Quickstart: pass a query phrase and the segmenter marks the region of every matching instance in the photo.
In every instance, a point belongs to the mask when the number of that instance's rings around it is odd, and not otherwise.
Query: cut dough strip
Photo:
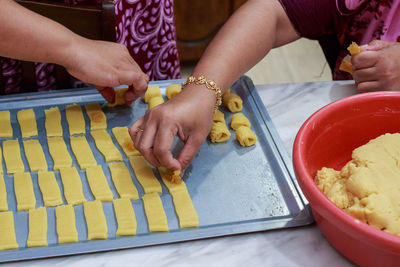
[[[56,229],[58,237],[58,243],[62,244],[63,243],[67,243],[78,242],[78,233],[76,227],[76,223],[75,214],[73,206],[69,205],[62,205],[64,206],[59,206],[55,208],[56,220]]]
[[[17,202],[17,210],[20,211],[32,209],[34,209],[36,205],[36,200],[34,192],[33,187],[32,179],[30,173],[26,172],[22,172],[14,174],[14,189],[15,195]]]
[[[0,111],[0,126],[1,124],[0,131],[0,138],[11,137],[13,137],[13,130],[11,124],[10,115],[10,111],[6,110],[4,111]]]
[[[85,122],[82,111],[80,105],[74,104],[66,106],[66,118],[68,123],[70,136],[71,135],[79,134],[83,134],[86,132],[85,129]]]
[[[66,200],[68,204],[73,205],[78,205],[84,203],[86,200],[83,193],[82,184],[79,173],[78,172],[75,167],[63,167],[65,168],[60,168],[60,173],[63,186],[64,190],[64,195]]]
[[[90,128],[93,132],[93,130],[106,129],[107,127],[107,121],[106,116],[102,110],[100,104],[98,103],[89,103],[85,105],[85,106],[87,114],[90,119]]]
[[[45,126],[47,137],[62,136],[63,136],[63,131],[61,123],[61,115],[58,107],[52,107],[50,108],[45,110]]]
[[[112,201],[113,199],[113,194],[108,184],[102,168],[101,166],[93,166],[95,167],[90,167],[86,169],[86,174],[88,182],[90,186],[91,191],[93,194],[96,200],[105,201]]]
[[[137,156],[141,155],[139,151],[134,147],[134,144],[130,135],[129,136],[128,128],[126,127],[114,127],[116,128],[112,128],[112,132],[121,148],[122,148],[127,157],[132,156]]]
[[[161,199],[158,193],[151,193],[149,194],[145,194],[142,198],[144,206],[146,216],[148,223],[149,231],[152,232],[165,232],[169,231],[168,223]]]
[[[113,142],[110,135],[108,134],[106,130],[99,130],[97,131],[92,131],[91,134],[99,151],[102,153],[106,161],[106,162],[117,161],[124,161],[120,152],[116,147]]]
[[[22,110],[18,111],[17,115],[17,119],[19,123],[22,137],[25,138],[34,136],[38,136],[35,114],[33,109],[24,109],[26,110]]]
[[[117,199],[113,200],[113,204],[116,218],[118,226],[116,233],[116,235],[123,236],[132,235],[136,235],[137,229],[137,223],[136,218],[133,207],[132,206],[131,200],[127,198],[119,198],[121,199]]]
[[[44,207],[40,207],[36,209],[30,209],[29,212],[29,232],[27,242],[27,247],[31,247],[48,246],[47,237],[47,227],[48,229],[47,220],[47,215],[46,208]]]
[[[181,92],[182,88],[183,87],[179,84],[172,84],[166,87],[166,95],[168,99],[170,99],[177,95],[177,94]]]
[[[101,201],[97,200],[93,201],[83,203],[85,217],[88,231],[88,235],[87,240],[100,239],[107,239],[108,235],[108,230],[106,220],[103,209]]]
[[[97,162],[92,152],[88,142],[87,141],[85,136],[71,136],[70,139],[71,143],[71,147],[74,154],[81,169],[85,169],[88,167],[93,166],[97,166]]]
[[[151,167],[150,166],[145,159],[141,156],[133,156],[135,157],[130,157],[130,163],[135,173],[137,179],[141,185],[145,193],[162,193],[162,188],[160,183],[154,174]]]
[[[54,174],[53,172],[49,172],[45,171],[46,172],[38,172],[38,182],[39,186],[45,206],[57,206],[63,204],[63,200],[62,199],[60,190]]]
[[[153,98],[159,96],[161,97],[162,96],[161,93],[159,86],[148,86],[147,90],[146,90],[144,99],[145,103],[148,103],[152,97]]]
[[[3,163],[2,165],[3,158],[3,155],[2,150],[0,145],[0,174],[3,174],[3,165],[2,167]]]
[[[134,184],[133,184],[131,176],[129,171],[127,167],[124,162],[114,162],[116,163],[111,163],[110,162],[109,167],[114,185],[117,191],[121,198],[124,197],[128,198],[132,200],[137,200],[139,199],[139,195],[137,190]]]
[[[23,143],[25,153],[31,172],[42,171],[47,171],[48,169],[47,163],[45,157],[42,147],[38,140],[34,139],[30,139],[32,140],[24,140]]]
[[[22,160],[20,150],[20,146],[17,138],[16,140],[7,140],[3,142],[3,152],[4,158],[6,165],[7,170],[7,174],[12,174],[18,172],[24,172],[25,169],[24,164]]]
[[[66,145],[64,141],[63,137],[52,137],[47,139],[48,143],[49,151],[54,163],[53,170],[58,170],[62,167],[71,167],[72,165],[72,159],[69,153]]]
[[[14,224],[14,219],[13,212],[9,211],[5,211],[7,212],[1,212],[0,215],[0,250],[16,249],[19,248],[18,244],[16,240],[16,236]]]
[[[4,179],[3,174],[0,173],[0,211],[6,211],[8,210],[7,193],[7,192]]]
[[[125,98],[125,94],[128,89],[128,87],[124,87],[120,88],[116,88],[115,91],[115,102],[113,103],[108,103],[107,106],[109,107],[113,107],[121,105],[125,105],[126,103]]]

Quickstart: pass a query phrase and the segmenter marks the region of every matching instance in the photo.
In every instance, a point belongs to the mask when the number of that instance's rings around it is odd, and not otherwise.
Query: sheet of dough
[[[154,174],[151,167],[150,166],[144,158],[145,157],[139,156],[133,156],[135,157],[130,157],[130,163],[135,173],[137,179],[141,185],[145,193],[156,193],[154,192],[162,193],[162,188],[160,183]]]
[[[108,134],[106,130],[98,130],[96,131],[92,131],[91,134],[99,151],[102,153],[106,161],[106,162],[117,161],[124,161],[120,152],[116,147],[113,142],[110,135]]]
[[[160,196],[156,193],[151,193],[149,194],[145,194],[142,198],[144,206],[146,216],[148,223],[149,231],[152,232],[165,232],[169,231],[169,229],[166,215],[163,206]]]
[[[20,146],[17,138],[13,140],[7,140],[3,141],[3,152],[4,160],[6,164],[7,172],[7,174],[11,174],[19,172],[24,172],[25,169],[24,164],[22,160],[20,150]]]
[[[112,201],[113,199],[113,194],[109,186],[103,171],[102,166],[93,166],[95,167],[90,167],[86,169],[86,174],[87,178],[91,191],[94,196],[96,200],[105,201]]]
[[[57,206],[63,204],[63,201],[61,196],[61,192],[53,172],[49,172],[45,171],[46,172],[38,172],[38,182],[39,186],[45,206],[49,207],[50,206]]]
[[[63,131],[61,123],[61,114],[58,107],[52,107],[50,108],[45,110],[45,125],[46,133],[47,137],[62,136],[63,136]]]
[[[49,151],[54,163],[53,169],[58,170],[62,167],[71,167],[72,165],[72,159],[70,155],[63,137],[52,137],[47,139]]]
[[[0,127],[0,138],[11,137],[13,137],[13,131],[10,118],[10,111],[6,110],[4,111],[0,111],[0,125],[3,127]]]
[[[7,192],[4,179],[3,174],[0,173],[0,211],[6,211],[8,210],[7,193]]]
[[[20,211],[32,209],[34,209],[36,205],[36,200],[34,192],[33,187],[32,179],[30,173],[26,172],[22,172],[14,174],[14,190],[17,203],[17,210]]]
[[[112,127],[112,132],[118,143],[123,150],[127,157],[132,156],[137,156],[141,155],[139,151],[134,147],[134,144],[130,135],[129,136],[128,128],[126,127],[114,127],[113,129]]]
[[[93,130],[106,129],[107,127],[107,121],[106,116],[102,110],[100,104],[98,103],[89,103],[85,105],[85,108],[88,116],[90,120],[90,128],[93,132]]]
[[[136,218],[132,204],[130,199],[126,198],[119,198],[121,199],[117,199],[113,200],[113,204],[116,218],[118,227],[117,228],[116,235],[123,236],[132,235],[136,235],[137,227],[137,223]]]
[[[71,135],[80,134],[84,134],[85,132],[85,122],[82,111],[80,105],[74,104],[66,106],[66,118],[68,123],[70,136]]]
[[[36,121],[35,114],[33,109],[24,109],[26,110],[22,110],[18,111],[17,115],[17,119],[19,123],[21,131],[22,138],[26,138],[34,136],[38,136],[37,126]]]
[[[125,87],[121,88],[116,88],[115,91],[115,102],[113,103],[108,103],[107,106],[109,107],[113,107],[121,105],[125,105],[126,103],[125,98],[125,94],[128,89],[128,87]]]
[[[29,212],[29,232],[27,242],[27,247],[31,247],[48,246],[47,237],[47,227],[48,229],[47,220],[47,215],[46,208],[44,207],[40,207],[36,209],[30,209]]]
[[[78,233],[76,227],[76,223],[75,214],[73,206],[69,205],[62,205],[64,206],[59,206],[55,208],[56,220],[56,229],[58,237],[58,243],[67,243],[78,242]]]
[[[85,217],[88,231],[88,235],[87,240],[100,239],[108,239],[108,230],[106,220],[103,209],[101,201],[96,200],[94,201],[86,202],[83,204]]]
[[[16,236],[14,224],[14,219],[13,212],[9,211],[5,211],[7,212],[1,212],[0,215],[0,250],[16,249],[19,248],[18,244],[16,240]]]
[[[88,167],[97,165],[97,162],[93,154],[85,136],[71,136],[70,139],[71,143],[71,147],[74,154],[81,169],[85,169]]]
[[[127,167],[124,162],[114,162],[116,163],[111,163],[110,162],[109,167],[114,185],[118,193],[121,198],[124,197],[128,198],[132,200],[137,200],[139,199],[139,195],[137,190],[133,182],[129,171]]]
[[[60,174],[64,190],[64,195],[66,200],[68,204],[73,205],[78,205],[84,203],[86,200],[83,193],[82,184],[80,176],[76,168],[72,167],[63,167],[65,168],[60,168]]]
[[[31,172],[42,171],[47,171],[48,169],[47,163],[45,157],[42,147],[38,140],[34,139],[30,139],[32,140],[24,140],[23,143],[25,153]]]

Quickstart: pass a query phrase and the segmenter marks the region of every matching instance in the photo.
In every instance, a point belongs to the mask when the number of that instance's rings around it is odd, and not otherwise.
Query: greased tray
[[[161,197],[168,220],[170,231],[166,233],[152,233],[148,231],[142,200],[132,201],[137,221],[137,235],[128,237],[116,237],[115,232],[117,227],[111,202],[102,202],[108,225],[108,240],[100,240],[86,241],[87,231],[82,205],[74,206],[79,243],[57,244],[54,207],[48,207],[48,247],[26,248],[28,232],[28,211],[17,212],[13,184],[13,176],[4,174],[8,198],[9,210],[14,211],[15,228],[19,249],[0,251],[0,262],[104,251],[190,240],[305,225],[314,222],[307,204],[295,180],[290,159],[252,82],[248,77],[241,77],[232,87],[232,91],[237,93],[243,100],[243,112],[251,122],[252,128],[258,137],[257,145],[247,148],[241,147],[235,139],[235,132],[231,130],[232,137],[225,143],[213,144],[207,140],[202,146],[198,154],[188,168],[184,177],[189,193],[199,217],[199,228],[180,228],[171,197],[164,185]],[[128,126],[143,115],[147,109],[147,105],[138,99],[130,109],[125,107],[107,108],[105,101],[94,88],[85,88],[5,96],[0,97],[0,110],[10,110],[14,136],[20,140],[21,154],[27,171],[29,171],[23,150],[22,139],[16,116],[18,109],[34,108],[39,134],[39,140],[43,147],[50,171],[54,165],[48,150],[44,125],[44,109],[57,105],[61,110],[64,139],[82,180],[84,194],[88,201],[94,199],[86,179],[85,172],[79,169],[70,147],[68,128],[65,116],[65,106],[72,103],[85,104],[89,102],[102,102],[108,125],[107,130],[111,135],[115,144],[119,148],[130,171],[140,196],[145,194],[137,181],[127,159],[111,133],[111,127]],[[98,162],[103,168],[114,197],[118,198],[105,160],[97,149],[89,132],[89,120],[83,108],[86,124],[86,137]],[[36,207],[44,206],[37,180],[37,173],[33,171],[32,176],[35,194],[37,201]],[[180,80],[169,80],[149,83],[160,87],[165,99],[165,87],[171,84],[183,82]],[[59,173],[55,171],[64,202],[63,189]],[[222,107],[228,125],[232,114]],[[177,140],[173,150],[178,151],[183,145]],[[6,170],[4,161],[2,169]],[[157,170],[156,175],[160,179]]]

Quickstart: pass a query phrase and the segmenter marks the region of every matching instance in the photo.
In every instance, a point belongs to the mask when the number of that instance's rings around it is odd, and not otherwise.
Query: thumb
[[[97,87],[96,85],[96,88],[99,92],[104,98],[105,99],[110,103],[114,103],[115,101],[115,92],[113,88],[111,87]]]
[[[202,144],[204,140],[196,136],[189,136],[189,137],[181,151],[177,159],[180,162],[182,170],[186,169],[196,155]]]
[[[367,45],[361,47],[368,51],[376,51],[381,50],[388,47],[393,45],[393,43],[391,42],[380,40],[373,40]]]

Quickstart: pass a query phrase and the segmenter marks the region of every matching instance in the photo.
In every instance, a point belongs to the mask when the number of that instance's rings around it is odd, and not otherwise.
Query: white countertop
[[[76,267],[83,266],[139,266],[143,267],[168,266],[227,266],[231,267],[238,266],[331,266],[353,266],[327,242],[317,226],[314,224],[309,226],[281,230],[277,230],[193,241],[116,251],[29,261],[6,264],[2,266],[72,266]],[[357,93],[352,81],[344,81],[342,82],[324,82],[269,85],[257,85],[256,87],[279,134],[286,148],[291,156],[293,143],[296,134],[303,122],[314,112],[325,105],[333,101]]]

